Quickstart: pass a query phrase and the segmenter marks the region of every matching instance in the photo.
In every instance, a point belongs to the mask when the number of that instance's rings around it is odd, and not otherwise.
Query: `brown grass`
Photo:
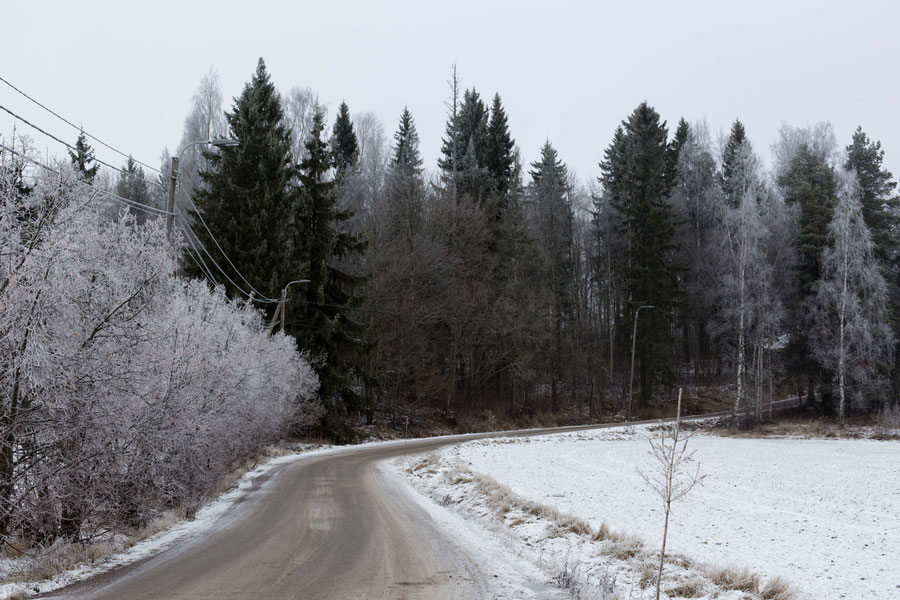
[[[701,578],[696,577],[684,580],[665,590],[666,595],[675,598],[698,598],[705,595],[706,581]]]
[[[622,536],[622,539],[614,542],[604,549],[605,553],[613,556],[619,560],[626,561],[635,557],[643,551],[643,545],[639,540]]]
[[[29,597],[28,591],[19,589],[13,592],[8,596],[7,595],[7,600],[27,600]]]
[[[789,417],[772,422],[766,422],[750,425],[746,427],[733,427],[725,420],[721,420],[717,423],[703,426],[706,431],[719,436],[757,439],[762,438],[781,438],[786,437],[812,439],[900,439],[900,436],[883,435],[870,423],[871,419],[859,418],[851,421],[842,429],[836,419],[821,418],[810,420],[793,417]]]
[[[650,561],[646,561],[640,564],[640,571],[641,577],[639,582],[639,586],[641,589],[645,589],[653,585],[657,577],[658,571],[658,565],[654,562]]]
[[[794,600],[795,594],[788,583],[779,577],[775,577],[767,582],[762,588],[760,592],[760,597],[764,600]]]
[[[713,567],[708,570],[707,574],[712,582],[723,589],[740,591],[750,593],[758,593],[760,580],[758,575],[752,573],[745,568],[727,567]]]

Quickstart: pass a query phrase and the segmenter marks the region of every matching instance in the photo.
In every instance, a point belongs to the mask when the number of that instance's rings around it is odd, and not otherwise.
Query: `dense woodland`
[[[738,413],[755,416],[767,400],[800,395],[819,411],[845,417],[853,411],[878,411],[896,398],[898,369],[893,348],[900,315],[896,181],[882,166],[884,150],[859,128],[841,143],[828,123],[799,128],[785,125],[771,147],[772,169],[765,169],[739,118],[716,140],[705,123],[680,121],[671,130],[652,106],[642,102],[596,151],[602,177],[586,183],[575,178],[550,140],[539,150],[538,160],[524,165],[500,97],[461,87],[454,67],[449,83],[447,122],[435,171],[423,164],[414,115],[402,108],[392,138],[374,114],[353,114],[343,102],[330,120],[314,91],[304,87],[278,93],[261,59],[257,71],[226,113],[214,72],[203,79],[186,122],[182,144],[222,134],[239,140],[240,147],[198,151],[190,160],[178,204],[209,227],[193,228],[204,251],[188,246],[184,263],[192,276],[210,275],[232,298],[251,294],[276,299],[289,281],[309,279],[288,289],[286,330],[315,357],[327,414],[357,424],[404,418],[421,409],[445,415],[489,411],[521,416],[549,410],[598,417],[626,412],[634,342],[633,410],[637,416],[671,403],[674,386],[686,386],[691,396],[717,393]],[[204,256],[223,268],[197,265]]]
[[[744,420],[758,419],[769,400],[799,395],[810,410],[839,417],[895,411],[900,372],[894,347],[900,325],[899,202],[880,144],[859,128],[841,143],[829,124],[782,128],[767,170],[738,118],[717,140],[704,122],[679,121],[672,131],[649,103],[641,103],[597,150],[601,178],[580,182],[549,140],[524,164],[500,96],[461,88],[455,67],[450,77],[445,131],[434,170],[424,164],[414,114],[402,107],[392,137],[377,116],[340,104],[332,118],[311,88],[278,92],[261,59],[256,71],[227,111],[214,71],[202,79],[185,122],[173,214],[166,213],[170,158],[166,151],[158,170],[129,157],[115,173],[103,170],[84,131],[52,165],[17,130],[0,147],[0,541],[82,539],[146,523],[165,509],[196,505],[234,465],[286,434],[313,433],[346,442],[368,426],[401,428],[418,419],[459,426],[459,419],[609,418],[665,413],[680,386],[689,398],[715,398]],[[213,138],[232,138],[231,146],[207,144]]]

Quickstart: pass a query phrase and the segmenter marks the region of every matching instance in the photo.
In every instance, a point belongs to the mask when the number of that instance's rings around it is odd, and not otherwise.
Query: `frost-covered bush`
[[[36,178],[30,191],[22,187],[20,173],[0,165],[0,534],[44,543],[60,537],[79,539],[119,527],[142,525],[160,510],[185,503],[194,504],[236,463],[283,435],[286,428],[317,419],[316,376],[292,339],[280,334],[268,336],[260,310],[227,299],[219,288],[176,277],[178,253],[168,241],[160,219],[139,226],[125,213],[116,223],[101,218],[99,198],[71,175]]]

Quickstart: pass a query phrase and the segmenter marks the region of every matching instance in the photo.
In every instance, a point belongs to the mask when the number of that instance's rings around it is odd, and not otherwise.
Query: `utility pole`
[[[631,367],[629,385],[629,391],[627,411],[627,420],[629,423],[632,419],[633,384],[636,341],[636,337],[638,317],[640,310],[645,308],[650,309],[654,309],[655,307],[651,305],[642,305],[636,310],[634,318],[632,351],[631,356]]]
[[[200,144],[210,145],[217,148],[234,147],[239,146],[239,141],[227,138],[215,138],[217,139],[201,140],[191,142],[181,147],[175,155],[171,157],[171,171],[168,192],[167,213],[167,234],[170,239],[172,235],[175,212],[175,192],[177,184],[178,167],[181,154],[189,147]]]
[[[282,331],[286,331],[286,326],[287,322],[286,317],[287,292],[290,285],[297,283],[309,283],[311,280],[304,279],[289,282],[283,289],[281,295],[281,299],[274,315],[270,329],[270,335],[273,334],[280,320]]]
[[[171,170],[168,191],[167,213],[166,222],[167,236],[171,239],[173,228],[174,219],[175,199],[179,158],[178,156],[173,156],[171,159]]]

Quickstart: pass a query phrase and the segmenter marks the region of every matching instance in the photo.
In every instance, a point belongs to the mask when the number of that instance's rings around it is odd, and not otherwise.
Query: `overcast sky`
[[[547,138],[583,180],[599,175],[598,165],[618,123],[645,99],[673,126],[679,118],[706,119],[715,136],[739,116],[757,150],[766,158],[781,122],[799,125],[830,120],[843,147],[857,125],[884,144],[887,168],[900,175],[900,119],[898,115],[900,2],[724,1],[561,2],[520,0],[515,2],[292,2],[20,2],[4,2],[0,75],[94,135],[155,166],[164,147],[176,148],[191,97],[210,66],[219,72],[227,107],[253,73],[259,55],[264,57],[276,85],[284,91],[295,85],[314,87],[331,111],[344,99],[352,112],[375,111],[391,136],[403,106],[408,104],[417,122],[427,166],[434,169],[446,117],[447,79],[455,62],[464,87],[475,87],[487,100],[498,91],[507,109],[511,131],[526,160],[533,161]],[[0,103],[71,141],[78,134],[1,84]],[[57,145],[33,134],[37,148],[61,155]],[[117,165],[123,160],[99,147],[97,155]],[[9,134],[14,119],[3,113],[0,132]]]

